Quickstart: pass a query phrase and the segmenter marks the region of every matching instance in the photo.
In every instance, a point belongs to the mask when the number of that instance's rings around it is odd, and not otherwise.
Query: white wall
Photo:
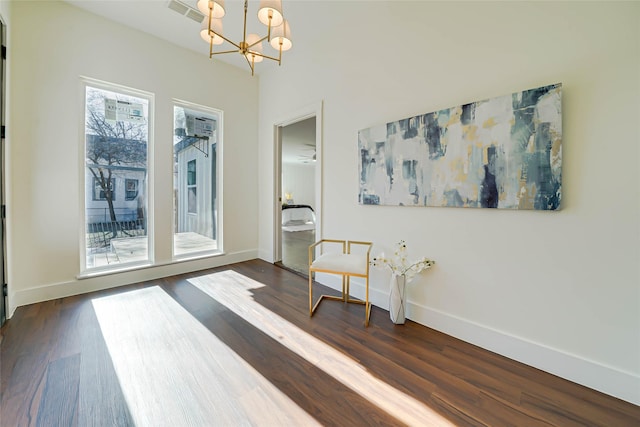
[[[282,168],[282,187],[283,201],[285,193],[293,194],[294,204],[303,204],[308,205],[315,209],[315,172],[314,163],[303,164],[287,163],[283,163]]]
[[[11,2],[12,23],[9,29],[12,42],[10,61],[12,99],[9,125],[10,133],[8,225],[9,314],[19,305],[171,274],[201,269],[257,257],[257,156],[246,155],[257,151],[257,127],[258,79],[245,72],[217,61],[209,61],[205,50],[198,54],[96,16],[62,2],[52,1]],[[155,217],[155,260],[158,267],[101,277],[78,280],[83,225],[79,221],[83,195],[81,191],[83,136],[83,94],[79,76],[85,76],[155,93],[155,130],[153,164],[152,200]],[[171,261],[172,215],[172,164],[173,98],[221,109],[224,113],[223,141],[223,189],[228,184],[243,191],[223,191],[224,256],[163,266]]]
[[[273,212],[273,124],[295,113],[297,107],[324,100],[323,182],[323,237],[372,240],[378,253],[405,238],[411,257],[428,256],[437,260],[436,267],[415,280],[409,287],[409,317],[442,331],[596,389],[640,404],[640,190],[639,168],[640,66],[639,31],[640,3],[551,2],[366,2],[311,2],[288,2],[286,12],[294,34],[293,48],[279,68],[262,74],[260,89],[260,212]],[[563,82],[563,206],[560,212],[512,211],[451,208],[407,208],[358,205],[357,131],[381,123],[557,82]],[[260,222],[260,255],[269,260],[273,257],[273,219],[264,214]],[[378,306],[387,307],[388,272],[375,270],[372,275],[373,299]],[[314,24],[318,16],[323,16],[322,35]]]

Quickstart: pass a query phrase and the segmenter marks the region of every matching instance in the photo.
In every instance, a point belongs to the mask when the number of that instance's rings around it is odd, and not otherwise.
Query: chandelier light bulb
[[[197,5],[200,12],[207,18],[211,9],[212,9],[212,18],[222,18],[225,14],[224,4],[224,0],[198,0]]]
[[[273,27],[276,27],[282,24],[283,20],[282,7],[281,0],[260,0],[260,8],[258,11],[258,19],[265,25]],[[271,13],[271,23],[269,20],[269,16]]]
[[[291,32],[289,22],[284,18],[282,25],[279,26],[273,29],[270,44],[275,49],[280,50],[280,43],[282,43],[282,47],[281,50],[284,51],[290,50],[292,46],[291,37]]]
[[[211,29],[218,34],[214,35],[209,32],[209,20],[207,16],[202,20],[200,35],[203,40],[208,43],[212,42],[215,46],[224,43],[224,39],[219,35],[223,35],[223,25],[221,19],[215,19],[215,18],[211,20]],[[211,40],[211,35],[213,35],[213,40]]]
[[[256,44],[252,46],[252,44],[257,42],[262,38],[257,34],[248,34],[246,40],[249,47],[248,53],[246,55],[247,59],[251,62],[257,63],[262,62],[264,58],[259,55],[255,55],[255,53],[262,54],[263,49],[262,46],[262,42]]]

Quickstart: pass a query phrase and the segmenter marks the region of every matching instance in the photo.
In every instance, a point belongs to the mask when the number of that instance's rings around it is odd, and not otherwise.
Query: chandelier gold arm
[[[273,60],[280,63],[282,59],[274,57],[262,54],[258,52],[250,52],[256,56],[260,56],[260,57],[268,59]]]
[[[234,46],[239,50],[241,49],[240,43],[239,45],[221,34],[219,34],[212,30],[209,30],[209,33],[211,37],[214,38],[211,35],[212,34],[221,38],[227,42]],[[233,52],[235,51],[230,51]]]
[[[210,44],[209,59],[211,59],[213,55],[213,36],[211,36],[210,32],[212,21],[213,7],[211,4],[209,8],[208,25],[209,33],[208,33],[210,37]]]
[[[268,41],[268,36],[265,36],[250,45],[247,46],[247,48],[250,48],[266,40]]]
[[[254,68],[255,64],[254,59],[252,56],[251,62],[249,59],[247,55],[243,55],[247,61],[247,62],[250,67],[251,71],[251,75],[254,76]]]
[[[272,10],[269,10],[268,15],[268,32],[266,38],[269,43],[271,39],[271,24],[273,16],[273,14]],[[264,39],[265,38],[261,39],[264,40]]]
[[[242,42],[245,43],[246,43],[247,30],[247,18],[248,4],[248,0],[245,0],[244,5],[244,12],[243,37]]]
[[[235,53],[242,52],[238,49],[234,50],[230,50],[217,52],[212,52],[211,55],[218,55],[231,53]]]
[[[213,7],[210,2],[208,18],[209,50],[209,56],[210,60],[214,55],[220,55],[230,53],[241,53],[245,58],[251,70],[252,76],[254,75],[255,61],[255,57],[257,56],[278,62],[278,65],[281,65],[283,43],[280,39],[278,52],[278,57],[266,55],[258,52],[248,50],[264,41],[271,42],[271,24],[273,17],[273,12],[269,9],[268,16],[268,30],[267,35],[249,45],[247,42],[247,22],[248,0],[244,0],[244,6],[243,33],[243,39],[238,44],[223,35],[218,33],[212,29]],[[215,36],[219,37],[237,49],[217,52],[213,51],[213,41]],[[248,58],[251,54],[251,59]]]

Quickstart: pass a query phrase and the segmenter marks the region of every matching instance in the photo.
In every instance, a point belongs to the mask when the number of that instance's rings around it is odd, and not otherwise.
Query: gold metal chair
[[[309,246],[309,304],[310,316],[312,316],[322,300],[326,299],[365,305],[365,327],[369,324],[371,305],[369,301],[369,261],[372,242],[352,241],[328,239],[323,239]],[[322,295],[313,306],[313,272],[342,275],[342,296]],[[350,298],[349,286],[351,277],[360,277],[365,278],[365,301]],[[315,255],[319,245],[322,253],[317,256]],[[341,244],[341,252],[337,250]]]

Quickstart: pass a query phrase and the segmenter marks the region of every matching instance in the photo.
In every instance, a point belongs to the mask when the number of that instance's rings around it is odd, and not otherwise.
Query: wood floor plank
[[[6,390],[2,394],[0,409],[4,423],[5,419],[11,420],[15,419],[14,426],[28,426],[35,423],[42,394],[48,361],[48,349],[40,347],[33,352],[21,354],[7,370],[3,369],[3,375],[8,375]]]
[[[543,414],[530,411],[509,401],[504,400],[497,396],[484,392],[480,392],[479,407],[483,409],[485,414],[491,414],[490,425],[508,425],[519,426],[542,427],[552,426],[554,424]]]
[[[552,376],[530,367],[520,366],[519,370],[523,373],[519,375],[504,367],[512,362],[501,356],[491,354],[492,363],[488,363],[488,357],[482,358],[477,357],[478,352],[471,353],[448,347],[444,351],[445,355],[459,360],[476,370],[491,374],[499,374],[500,381],[526,390],[521,403],[522,408],[529,408],[539,401],[554,402],[554,404],[539,405],[536,411],[544,413],[559,422],[563,419],[557,415],[563,410],[558,411],[558,407],[569,407],[580,408],[580,414],[591,413],[577,422],[584,423],[589,419],[602,425],[617,425],[621,423],[630,423],[634,421],[624,414],[625,408],[629,407],[618,399],[603,395],[594,395],[592,391],[586,388]],[[558,390],[568,386],[572,389],[569,393]],[[571,423],[567,419],[565,423]],[[542,379],[546,383],[541,383]],[[598,397],[594,401],[593,397]]]
[[[72,427],[77,425],[77,411],[78,399],[79,379],[80,353],[74,355],[58,359],[50,363],[48,366],[46,378],[40,404],[38,408],[37,426],[42,427]]]
[[[482,421],[479,414],[474,410],[469,411],[467,408],[469,407],[473,408],[473,406],[463,405],[461,406],[451,402],[444,396],[438,393],[435,393],[430,396],[429,405],[435,410],[442,414],[447,418],[455,421],[455,425],[459,427],[465,426],[478,427],[492,427],[489,425]]]
[[[78,426],[98,427],[103,426],[133,426],[134,424],[118,381],[108,349],[104,341],[95,313],[91,304],[91,297],[100,295],[94,294],[87,297],[85,303],[77,308],[79,320],[74,331],[79,335],[82,350],[79,371]]]
[[[591,403],[584,401],[580,401],[571,396],[563,396],[556,393],[549,393],[549,395],[533,395],[524,391],[521,406],[530,411],[535,411],[544,415],[557,425],[596,426],[606,427],[607,426],[640,425],[640,419],[635,415],[614,411],[611,407],[598,405],[594,407]],[[569,412],[565,410],[566,407],[575,408],[573,411]]]
[[[311,417],[309,422],[332,426],[409,425],[499,426],[602,426],[623,427],[640,425],[640,407],[633,405],[500,356],[410,321],[403,325],[392,325],[386,311],[373,307],[370,327],[364,328],[364,306],[324,301],[312,318],[308,316],[307,279],[260,260],[246,262],[18,308],[0,332],[0,426],[70,425],[75,426],[134,426],[139,404],[161,412],[167,408],[155,407],[167,390],[139,385],[163,373],[136,380],[136,387],[144,394],[145,402],[132,403],[127,397],[131,392],[133,373],[122,379],[122,360],[161,356],[151,354],[160,342],[170,354],[181,354],[178,361],[166,357],[167,366],[153,368],[165,372],[170,384],[193,384],[170,404],[184,413],[187,425],[202,425],[189,410],[196,400],[211,400],[212,414],[225,408],[232,410],[225,420],[233,425],[284,425],[287,418],[280,409],[285,402]],[[122,309],[119,302],[112,307],[120,313],[114,324],[101,326],[93,301],[106,297],[125,298],[130,291],[152,289],[163,292],[168,315],[158,317],[152,300],[144,309]],[[135,331],[130,327],[143,318],[150,337],[137,337],[140,347],[134,350],[112,344],[115,336]],[[227,281],[213,292],[204,292],[212,274]],[[313,286],[316,297],[328,290],[320,284]],[[222,419],[212,416],[207,425],[220,425]],[[195,329],[205,334],[192,341]]]

